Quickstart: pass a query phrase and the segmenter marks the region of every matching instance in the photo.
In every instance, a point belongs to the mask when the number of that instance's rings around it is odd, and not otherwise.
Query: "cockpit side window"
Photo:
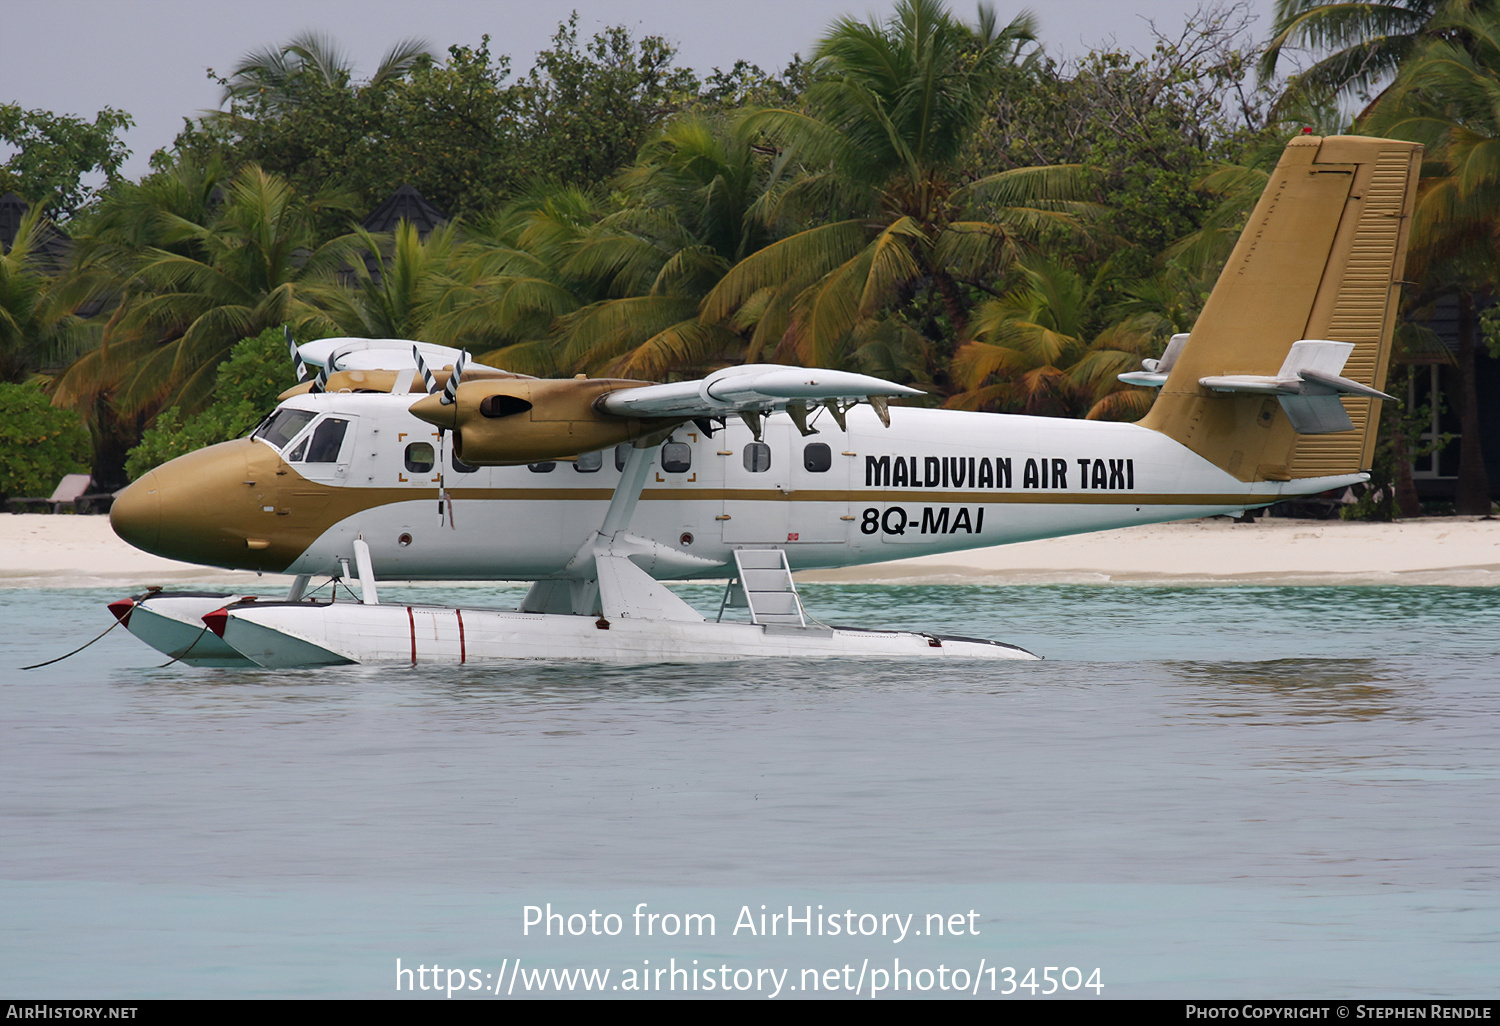
[[[349,422],[341,418],[329,417],[320,422],[313,432],[307,458],[308,463],[337,463]]]
[[[283,408],[272,414],[252,436],[266,441],[278,450],[282,450],[315,416],[313,412],[297,409]]]

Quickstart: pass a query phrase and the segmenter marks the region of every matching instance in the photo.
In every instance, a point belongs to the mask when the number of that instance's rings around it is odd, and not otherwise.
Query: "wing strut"
[[[651,576],[638,563],[679,573],[722,566],[720,562],[699,557],[631,533],[628,529],[659,447],[631,447],[599,530],[579,548],[558,578],[536,581],[521,604],[521,611],[601,616],[598,625],[605,630],[612,619],[642,619],[702,622],[704,617]]]

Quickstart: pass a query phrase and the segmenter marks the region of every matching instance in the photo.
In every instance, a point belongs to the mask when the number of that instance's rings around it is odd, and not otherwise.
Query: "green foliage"
[[[41,389],[32,383],[20,384],[0,383],[0,499],[19,496],[47,496],[64,474],[86,472],[91,442],[76,413],[53,407]]]
[[[1373,455],[1370,480],[1354,504],[1343,507],[1340,512],[1342,519],[1390,522],[1396,519],[1402,508],[1401,491],[1404,479],[1409,486],[1411,462],[1441,450],[1453,440],[1453,435],[1445,433],[1424,442],[1422,437],[1432,426],[1435,400],[1442,410],[1442,397],[1429,395],[1426,400],[1408,404],[1382,403],[1379,437]],[[1397,364],[1385,386],[1390,393],[1399,396],[1408,393],[1414,373],[1426,368],[1410,364]],[[1413,488],[1407,503],[1415,503],[1416,495]]]
[[[1156,258],[1170,244],[1199,229],[1214,200],[1200,189],[1200,182],[1217,162],[1238,161],[1244,149],[1260,138],[1270,94],[1245,90],[1255,52],[1231,12],[1208,11],[1192,18],[1175,38],[1159,36],[1152,53],[1145,57],[1108,50],[1091,51],[1075,64],[1060,65],[1047,60],[1009,74],[990,113],[982,122],[965,154],[965,169],[972,176],[1007,166],[1082,165],[1088,171],[1090,189],[1104,208],[1097,227],[1108,242],[1091,258],[1116,260],[1118,270],[1144,278]],[[1060,239],[1047,247],[1059,254],[1075,248],[1074,257],[1090,257],[1076,248],[1060,244]]]
[[[126,292],[101,349],[73,366],[59,379],[58,392],[72,400],[115,387],[114,403],[130,413],[155,409],[170,401],[195,408],[208,395],[213,372],[238,339],[286,322],[303,338],[335,332],[335,323],[317,303],[320,285],[347,265],[358,239],[344,236],[317,247],[313,219],[318,210],[347,210],[346,200],[335,196],[304,198],[283,179],[248,164],[226,183],[203,212],[203,224],[173,215],[169,206],[152,211],[153,197],[145,197],[146,231],[141,240],[122,239],[115,266],[129,276],[119,283]],[[99,220],[108,221],[114,212],[106,208]]]
[[[1002,28],[986,6],[972,26],[953,18],[938,0],[902,0],[886,22],[840,19],[819,43],[803,109],[749,111],[739,129],[763,134],[790,181],[758,205],[780,223],[807,226],[738,261],[705,299],[701,319],[749,333],[746,357],[797,361],[816,366],[839,366],[869,344],[879,366],[913,366],[890,347],[915,344],[920,353],[917,381],[951,392],[946,365],[955,345],[968,338],[967,321],[976,293],[988,293],[1029,243],[1048,233],[1061,235],[1078,228],[1077,177],[1069,168],[1022,168],[962,181],[962,153],[999,87],[1031,63],[1034,21],[1024,13]],[[881,319],[899,316],[910,331],[878,329]]]
[[[160,413],[152,427],[145,431],[139,444],[129,452],[125,467],[131,481],[164,462],[200,448],[245,435],[274,407],[281,392],[297,383],[281,327],[267,329],[258,336],[244,339],[233,347],[230,357],[217,369],[212,403],[199,412],[185,415],[178,406]]]
[[[310,195],[332,181],[353,192],[366,210],[406,182],[449,214],[473,220],[542,181],[597,187],[632,159],[642,141],[676,111],[694,103],[727,104],[758,96],[790,96],[789,78],[772,79],[752,65],[740,65],[701,84],[690,70],[674,66],[675,49],[657,35],[634,39],[624,27],[606,28],[586,42],[579,39],[576,15],[562,25],[526,76],[509,84],[510,58],[490,53],[488,35],[477,47],[451,46],[445,62],[414,51],[386,64],[370,81],[358,82],[327,42],[301,39],[247,59],[230,78],[211,77],[225,88],[226,108],[185,126],[171,153],[157,152],[152,161],[161,170],[186,157],[202,163],[219,154],[231,169],[252,162],[287,179],[299,192]]]
[[[19,222],[9,250],[0,255],[0,381],[21,382],[42,368],[56,368],[97,342],[98,332],[74,313],[82,297],[78,289],[65,277],[50,272],[50,260],[46,259],[45,246],[52,232],[40,206],[33,206]]]
[[[630,161],[646,135],[700,87],[691,70],[673,67],[676,50],[660,36],[647,36],[635,42],[626,28],[615,26],[596,34],[586,45],[579,45],[576,11],[554,36],[552,48],[539,53],[536,66],[515,88],[518,114],[524,123],[530,175],[569,184],[600,183]]]
[[[109,107],[97,113],[93,123],[67,115],[58,115],[42,110],[24,110],[17,104],[0,104],[0,140],[18,151],[0,166],[0,195],[13,190],[31,204],[44,203],[49,215],[61,222],[98,197],[102,189],[84,186],[81,179],[92,172],[100,172],[106,177],[106,188],[117,180],[119,168],[130,153],[116,134],[134,125],[130,115]]]
[[[1491,358],[1500,360],[1500,307],[1490,306],[1480,316],[1480,322],[1481,336]]]

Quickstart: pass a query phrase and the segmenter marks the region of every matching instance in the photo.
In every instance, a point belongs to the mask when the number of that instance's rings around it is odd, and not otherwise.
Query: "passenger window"
[[[743,452],[743,463],[746,470],[752,473],[760,473],[768,471],[771,465],[771,450],[768,444],[761,442],[752,442],[747,444]]]
[[[621,443],[615,447],[614,454],[614,462],[617,471],[623,471],[627,458],[632,447],[627,443]]]
[[[829,471],[832,463],[830,446],[825,443],[810,443],[804,447],[804,467],[808,472],[817,473],[823,473]]]
[[[582,473],[591,473],[599,471],[602,467],[603,460],[601,451],[579,454],[574,464],[575,471]]]
[[[337,463],[349,422],[339,418],[327,418],[317,425],[313,432],[306,462],[315,463]]]
[[[661,454],[661,465],[663,470],[670,473],[683,473],[689,471],[691,464],[691,449],[689,445],[682,443],[669,442],[662,447]]]
[[[435,465],[435,455],[433,446],[427,442],[416,442],[406,445],[404,461],[406,469],[411,472],[424,474],[432,471]]]
[[[527,465],[528,469],[534,473],[550,473],[556,468],[556,461],[546,461]]]
[[[455,450],[451,455],[451,465],[454,472],[462,474],[467,474],[476,472],[479,468],[476,466],[470,465],[462,461]]]

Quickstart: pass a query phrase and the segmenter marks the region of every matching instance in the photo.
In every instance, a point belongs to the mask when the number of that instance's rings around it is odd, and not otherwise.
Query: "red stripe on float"
[[[414,618],[412,607],[407,607],[409,621],[411,645],[411,663],[414,667],[417,661],[417,657]]]
[[[461,664],[466,663],[466,647],[464,627],[462,619],[461,610],[455,609],[459,633]]]

